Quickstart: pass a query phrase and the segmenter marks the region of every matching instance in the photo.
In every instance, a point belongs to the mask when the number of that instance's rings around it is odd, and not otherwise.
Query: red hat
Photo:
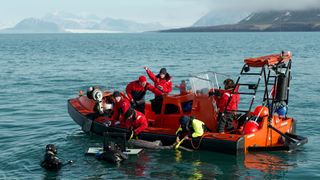
[[[145,80],[147,80],[145,76],[140,76],[139,78],[139,82],[142,82],[140,83],[145,82],[147,81]]]

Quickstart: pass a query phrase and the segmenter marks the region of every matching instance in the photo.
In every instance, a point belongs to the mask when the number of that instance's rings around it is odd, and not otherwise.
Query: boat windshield
[[[192,75],[191,76],[189,79],[192,90],[194,92],[197,94],[208,94],[209,90],[213,88],[214,89],[219,89],[223,83],[224,79],[225,79],[230,76],[223,74],[210,71],[208,72],[203,72]]]

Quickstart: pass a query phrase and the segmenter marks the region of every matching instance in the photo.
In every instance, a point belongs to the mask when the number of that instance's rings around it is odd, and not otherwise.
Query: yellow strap
[[[175,145],[175,149],[178,149],[180,145],[187,137],[186,135],[182,140],[181,140]]]
[[[183,131],[181,127],[181,125],[176,132],[177,135],[180,131]]]

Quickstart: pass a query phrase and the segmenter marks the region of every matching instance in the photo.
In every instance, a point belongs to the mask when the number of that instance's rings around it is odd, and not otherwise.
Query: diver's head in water
[[[42,162],[41,161],[41,166],[46,169],[49,170],[55,171],[59,170],[62,166],[62,163],[56,155],[57,155],[57,149],[54,144],[49,144],[45,146],[47,147],[46,148],[44,158]]]

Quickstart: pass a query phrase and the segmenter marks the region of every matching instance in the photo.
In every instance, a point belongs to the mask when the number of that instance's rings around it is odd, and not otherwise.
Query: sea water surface
[[[152,33],[130,34],[42,34],[0,35],[0,179],[165,179],[299,179],[307,177],[314,179],[320,179],[320,125],[319,121],[320,113],[319,103],[320,83],[320,33],[294,33],[281,32],[277,33]],[[96,135],[83,133],[80,128],[67,114],[67,100],[77,96],[79,90],[84,90],[91,85],[101,85],[108,89],[124,90],[127,83],[144,74],[143,66],[147,66],[156,72],[164,66],[173,77],[174,84],[178,84],[183,79],[187,79],[189,74],[205,71],[214,71],[228,74],[235,79],[242,66],[244,58],[276,53],[282,50],[289,50],[293,53],[292,77],[290,93],[289,114],[297,120],[297,133],[307,137],[310,141],[296,152],[251,153],[245,156],[235,156],[203,151],[188,152],[180,151],[164,151],[146,150],[138,156],[131,156],[129,160],[120,165],[113,165],[98,161],[92,156],[84,156],[88,147],[101,146],[102,138]],[[58,154],[61,159],[75,161],[72,165],[65,166],[58,172],[49,172],[41,168],[39,164],[43,156],[45,145],[53,142],[58,148]]]

